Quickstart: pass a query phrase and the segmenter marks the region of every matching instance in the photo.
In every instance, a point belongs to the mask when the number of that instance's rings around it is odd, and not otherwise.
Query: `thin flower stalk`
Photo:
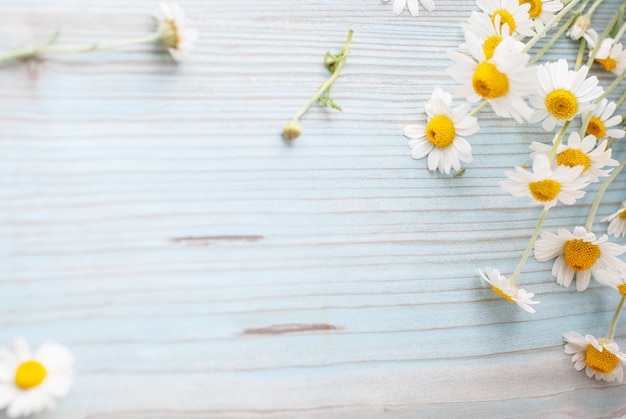
[[[608,330],[607,337],[610,341],[612,341],[614,337],[615,329],[620,315],[625,301],[626,297],[622,296],[619,302],[614,314]]]
[[[591,229],[597,210],[605,192],[613,181],[626,165],[626,156],[617,168],[613,170],[610,176],[606,178],[596,195],[591,207],[586,221],[585,228],[587,231],[591,231]]]
[[[318,90],[308,102],[302,106],[289,123],[283,128],[283,137],[287,140],[295,140],[301,133],[301,129],[299,124],[299,120],[308,110],[312,106],[319,101],[323,106],[330,106],[336,109],[341,110],[328,96],[324,99],[324,95],[328,95],[330,89],[339,76],[347,57],[353,34],[353,30],[350,30],[347,37],[345,44],[341,51],[337,56],[333,56],[329,53],[326,54],[325,64],[332,74],[326,82],[322,84]]]

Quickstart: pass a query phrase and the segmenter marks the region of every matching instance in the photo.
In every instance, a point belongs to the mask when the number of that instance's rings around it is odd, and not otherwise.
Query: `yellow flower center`
[[[610,56],[605,59],[595,59],[596,62],[602,65],[603,68],[607,71],[611,71],[615,69],[617,64],[616,60],[610,57]]]
[[[38,386],[45,379],[47,372],[42,364],[33,360],[32,360],[21,363],[18,367],[16,371],[14,380],[16,385],[20,388],[26,390]]]
[[[596,349],[591,345],[588,345],[586,352],[586,357],[585,361],[588,367],[597,372],[603,373],[605,374],[610,372],[618,365],[620,361],[618,357],[607,350],[603,346],[603,350],[601,352]]]
[[[491,19],[493,25],[495,25],[495,20],[496,16],[500,16],[500,30],[504,24],[508,24],[509,30],[509,34],[513,33],[516,27],[515,20],[509,11],[503,9],[499,9],[492,14]]]
[[[592,115],[588,124],[586,131],[586,135],[592,135],[598,139],[603,138],[606,133],[606,128],[602,120]]]
[[[556,89],[548,94],[546,97],[545,102],[547,109],[556,119],[570,119],[577,113],[578,107],[578,103],[574,94],[567,90],[563,89]]]
[[[446,148],[452,143],[456,135],[456,131],[452,120],[446,116],[442,115],[437,115],[429,121],[426,127],[426,138],[435,146],[442,148]]]
[[[586,242],[581,239],[572,239],[564,243],[564,257],[566,262],[570,268],[577,272],[589,270],[601,255],[600,248],[596,245],[589,242]]]
[[[495,35],[486,39],[483,45],[483,50],[487,61],[493,57],[495,49],[500,43],[502,41],[502,37]]]
[[[519,0],[519,5],[526,4],[530,4],[530,8],[528,12],[531,18],[536,18],[540,16],[542,12],[542,8],[543,4],[541,0]]]
[[[550,179],[534,182],[529,183],[529,189],[532,195],[537,201],[542,202],[549,202],[555,199],[558,195],[561,189],[561,184],[557,181]]]
[[[173,19],[167,19],[161,24],[159,28],[159,32],[160,36],[159,41],[164,48],[171,49],[177,49],[180,42],[180,38],[177,26]]]
[[[619,218],[622,219],[626,219],[626,211],[623,211],[619,213]]]
[[[618,284],[617,289],[618,291],[622,296],[626,297],[626,283],[623,283],[619,285]]]
[[[558,165],[562,165],[571,167],[580,166],[584,166],[583,173],[589,169],[591,164],[591,161],[587,154],[579,150],[569,148],[560,153],[557,154],[557,161]]]
[[[507,294],[501,289],[497,287],[494,285],[492,285],[492,291],[497,294],[499,295],[507,301],[512,303],[515,302],[512,297]]]
[[[495,65],[485,61],[478,65],[472,77],[472,84],[476,93],[486,99],[494,99],[505,95],[509,89],[509,81],[507,75],[498,71]]]

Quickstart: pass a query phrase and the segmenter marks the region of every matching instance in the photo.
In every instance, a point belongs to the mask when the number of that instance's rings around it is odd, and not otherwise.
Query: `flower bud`
[[[590,19],[585,15],[583,15],[576,18],[576,19],[568,31],[567,34],[570,38],[574,40],[578,40],[586,33],[590,26]]]
[[[283,138],[290,141],[295,139],[299,137],[301,134],[302,130],[300,126],[297,122],[292,121],[286,125],[285,126],[283,130]]]

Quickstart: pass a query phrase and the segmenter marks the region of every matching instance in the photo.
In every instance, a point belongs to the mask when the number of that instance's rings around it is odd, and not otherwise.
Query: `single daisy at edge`
[[[492,57],[487,60],[480,40],[471,31],[465,31],[466,45],[470,52],[471,56],[454,51],[448,51],[448,57],[458,64],[446,69],[446,73],[462,84],[458,91],[459,95],[465,97],[471,102],[476,102],[485,98],[498,116],[513,118],[520,123],[531,116],[533,111],[526,103],[524,98],[536,90],[536,68],[527,66],[530,56],[521,52],[523,44],[510,37],[502,39],[495,48]]]
[[[419,12],[418,0],[394,0],[393,5],[393,10],[394,14],[398,15],[402,13],[408,5],[409,12],[413,16],[418,16]],[[434,0],[419,0],[419,2],[427,11],[431,11],[435,10],[435,5]],[[383,0],[384,2],[388,2],[390,0]]]
[[[624,236],[626,236],[626,201],[623,201],[621,205],[619,210],[602,220],[604,222],[610,222],[607,229],[607,233],[617,238]]]
[[[464,104],[452,110],[450,108],[453,99],[450,94],[437,87],[425,107],[428,119],[426,125],[417,124],[404,127],[404,135],[410,139],[411,157],[415,159],[420,159],[428,155],[428,169],[432,171],[437,169],[442,173],[449,174],[451,169],[460,170],[460,161],[468,163],[472,162],[471,145],[464,137],[476,133],[479,129],[476,118],[468,115],[470,109],[468,105]]]
[[[537,109],[528,122],[542,122],[542,127],[547,131],[552,131],[556,125],[562,126],[566,121],[570,121],[577,115],[592,111],[595,106],[591,102],[600,96],[604,90],[598,84],[598,79],[594,76],[587,78],[589,68],[583,65],[578,71],[569,70],[567,60],[559,59],[558,61],[540,65],[536,75],[540,88],[530,96],[531,105]]]
[[[73,356],[65,347],[58,344],[47,342],[33,353],[27,342],[22,338],[17,338],[14,343],[14,352],[0,347],[0,409],[7,408],[7,415],[12,418],[34,414],[47,410],[53,409],[56,405],[55,399],[65,396],[73,385]]]
[[[623,128],[621,128],[622,119],[622,115],[614,115],[617,106],[615,102],[610,102],[604,97],[596,106],[586,128],[586,133],[594,136],[599,140],[607,136],[611,138],[622,138],[625,136],[625,132]]]
[[[577,132],[571,132],[566,144],[560,144],[557,148],[555,161],[558,165],[570,167],[583,166],[581,176],[586,176],[592,182],[597,182],[600,177],[604,177],[609,175],[612,169],[604,169],[605,167],[614,166],[618,166],[619,162],[611,158],[612,150],[608,148],[606,139],[596,146],[596,137],[592,135],[588,135],[582,140]],[[536,142],[532,142],[530,147],[534,152],[530,157],[535,157],[538,152],[547,156],[551,153],[552,145]]]
[[[557,233],[544,232],[540,234],[540,239],[534,244],[534,255],[536,260],[542,262],[556,258],[551,272],[558,284],[564,287],[569,287],[575,276],[577,291],[581,292],[587,289],[592,277],[600,283],[611,286],[619,272],[626,272],[626,263],[616,257],[626,252],[626,247],[608,241],[608,236],[604,235],[597,239],[594,233],[588,232],[584,227],[576,226],[573,232],[560,228]]]
[[[593,377],[597,380],[604,380],[610,382],[617,380],[620,384],[623,380],[623,372],[622,363],[626,363],[626,354],[622,353],[618,345],[613,341],[606,338],[596,338],[589,334],[583,336],[576,332],[572,331],[563,335],[566,342],[564,349],[565,354],[572,355],[571,361],[574,363],[574,368],[578,371],[585,370],[587,377]]]
[[[506,176],[512,180],[499,182],[502,189],[518,197],[532,197],[531,205],[544,205],[544,208],[550,208],[556,205],[558,200],[567,205],[574,204],[576,200],[582,198],[586,192],[582,189],[589,184],[589,179],[579,176],[583,169],[582,166],[569,167],[565,166],[558,166],[552,169],[547,156],[543,154],[538,154],[533,158],[532,173],[521,167],[516,167],[516,172],[505,172]]]
[[[500,274],[499,270],[496,269],[486,268],[486,276],[480,269],[479,272],[482,278],[491,285],[492,291],[499,295],[507,301],[513,303],[515,303],[521,308],[527,312],[532,313],[536,311],[531,305],[539,304],[539,302],[532,299],[536,294],[526,292],[524,289],[520,289],[508,279]]]
[[[197,29],[191,29],[186,27],[186,17],[184,12],[177,3],[169,3],[161,2],[160,7],[153,15],[158,22],[159,26],[157,30],[159,37],[158,41],[169,53],[174,60],[179,61],[186,59],[198,36]]]

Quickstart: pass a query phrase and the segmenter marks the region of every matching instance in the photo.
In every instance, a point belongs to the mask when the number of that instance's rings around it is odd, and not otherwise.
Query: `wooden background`
[[[48,339],[67,345],[77,356],[76,386],[54,413],[41,415],[40,419],[93,419],[397,417],[617,417],[626,413],[625,387],[589,379],[575,369],[563,351],[562,332],[605,335],[618,295],[594,283],[583,295],[557,286],[550,274],[551,264],[530,260],[519,281],[542,302],[533,316],[493,295],[476,270],[490,266],[511,275],[541,211],[525,199],[509,197],[497,186],[505,171],[528,161],[528,140],[551,141],[538,125],[521,128],[513,121],[497,119],[488,109],[479,114],[481,132],[471,138],[475,161],[459,179],[428,172],[425,161],[412,161],[402,127],[423,119],[423,107],[435,85],[454,91],[456,84],[443,73],[451,63],[444,54],[462,42],[461,24],[476,7],[470,0],[438,0],[436,12],[394,17],[390,4],[375,0],[239,0],[235,2],[186,0],[181,4],[202,35],[189,61],[177,66],[167,54],[148,46],[0,66],[0,345],[7,347],[18,334],[37,345]],[[157,4],[146,0],[3,0],[0,21],[1,50],[45,40],[60,27],[62,44],[139,37],[155,28],[150,16]],[[326,50],[339,51],[350,28],[355,32],[351,53],[332,94],[344,113],[314,108],[302,119],[303,136],[289,146],[280,139],[282,127],[328,75],[321,61]],[[584,224],[592,193],[575,206],[550,211],[544,230]],[[620,175],[607,195],[598,217],[613,213],[623,198],[626,178]],[[619,1],[606,0],[593,24],[601,30]],[[577,45],[563,40],[550,57],[573,57]],[[626,348],[626,324],[618,325],[616,340]],[[626,153],[623,140],[613,154],[620,160]],[[601,74],[604,87],[613,76]]]

